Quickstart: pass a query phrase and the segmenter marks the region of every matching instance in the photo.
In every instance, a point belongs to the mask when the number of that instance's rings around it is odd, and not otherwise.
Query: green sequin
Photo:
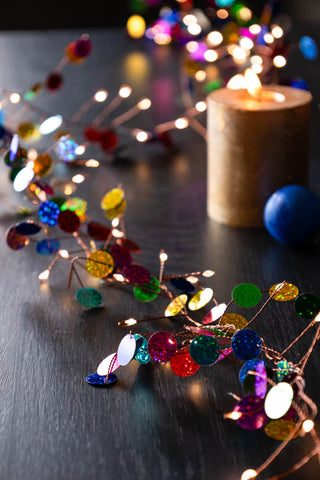
[[[160,285],[159,281],[156,277],[152,276],[150,282],[144,284],[140,286],[142,287],[134,287],[133,291],[136,298],[140,301],[145,302],[149,302],[155,299],[159,295],[157,295],[160,291]]]
[[[295,309],[298,315],[305,319],[313,319],[319,313],[320,309],[320,298],[314,294],[308,293],[304,293],[306,294],[301,294],[296,298],[295,303]]]
[[[248,283],[243,283],[235,287],[232,292],[232,297],[235,302],[240,306],[249,308],[257,305],[260,301],[262,296],[261,291],[256,285]]]

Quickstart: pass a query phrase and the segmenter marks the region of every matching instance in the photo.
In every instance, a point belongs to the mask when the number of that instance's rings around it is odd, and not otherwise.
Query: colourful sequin
[[[200,365],[211,365],[219,358],[220,352],[219,344],[215,338],[207,335],[202,335],[193,339],[190,345],[189,349],[190,355],[193,360]]]
[[[200,369],[200,365],[194,361],[191,357],[189,352],[189,348],[183,348],[175,353],[170,362],[171,368],[174,374],[181,377],[187,377],[191,376],[196,373]]]
[[[126,279],[130,282],[136,284],[144,284],[149,282],[151,278],[150,272],[144,267],[139,265],[133,264],[123,268],[123,273]]]
[[[87,287],[83,287],[76,291],[75,298],[78,303],[82,306],[86,308],[94,308],[99,306],[102,302],[102,296],[99,291],[93,288]]]
[[[148,344],[148,352],[150,356],[154,361],[161,362],[166,362],[170,360],[173,356],[177,350],[177,342],[175,338],[171,333],[164,331],[160,331],[153,334],[150,338]]]
[[[210,288],[206,288],[202,290],[201,290],[194,295],[191,299],[188,304],[188,308],[192,311],[194,311],[198,310],[202,308],[210,302],[213,296],[213,290]]]
[[[152,276],[150,282],[149,282],[145,284],[141,285],[141,287],[134,287],[134,290],[133,290],[135,297],[139,300],[143,302],[149,302],[153,300],[159,296],[157,295],[160,291],[160,285],[159,281],[156,277]]]
[[[35,173],[35,175],[39,176],[43,176],[47,175],[51,171],[53,163],[52,158],[49,154],[41,154],[34,160],[34,164],[33,169]]]
[[[170,302],[165,311],[165,316],[168,317],[178,315],[185,306],[187,302],[188,298],[186,294],[181,294]]]
[[[232,345],[233,351],[238,358],[242,360],[250,360],[256,358],[259,354],[261,350],[262,346],[262,341],[258,334],[252,330],[246,329],[242,329],[235,333],[232,338]]]
[[[135,360],[142,364],[146,364],[150,362],[151,358],[148,352],[148,342],[142,335],[138,334],[134,334],[134,336],[136,340],[136,349],[134,357]]]
[[[87,270],[93,277],[100,278],[104,278],[109,274],[113,272],[114,266],[114,262],[112,257],[110,253],[102,250],[98,250],[90,255],[87,260],[86,265]]]
[[[270,422],[265,426],[264,430],[267,436],[276,440],[281,441],[286,440],[296,427],[296,423],[290,420],[278,419],[279,420],[274,420]],[[297,438],[299,434],[299,428],[297,431],[292,438]]]
[[[242,315],[234,313],[228,313],[224,314],[220,321],[220,325],[231,325],[231,330],[239,330],[243,329],[247,325],[247,321]]]
[[[29,239],[25,236],[24,236],[17,232],[15,227],[12,227],[7,231],[6,236],[6,240],[7,244],[11,249],[15,250],[19,250],[28,245],[29,243]]]
[[[257,305],[260,301],[262,296],[261,291],[256,285],[248,283],[243,283],[235,287],[232,292],[232,299],[240,306],[249,308]]]
[[[272,299],[279,301],[289,301],[294,299],[298,296],[299,292],[299,290],[295,285],[291,284],[287,284],[281,287],[281,289],[277,291],[278,292],[274,294],[275,291],[279,284],[276,284],[269,288],[269,296],[273,295]]]
[[[256,430],[261,428],[265,426],[268,421],[268,418],[265,413],[264,408],[264,400],[260,398],[255,395],[245,395],[235,406],[233,411],[238,412],[242,414],[240,418],[236,420],[237,424],[241,427],[248,430]]]
[[[58,224],[61,230],[62,230],[67,233],[72,233],[77,231],[80,227],[80,220],[77,214],[74,212],[70,210],[64,210],[59,213],[58,220]]]
[[[314,294],[308,293],[300,294],[295,300],[295,309],[298,315],[305,319],[313,319],[319,313],[320,309],[320,298]]]
[[[52,238],[44,238],[46,239],[39,240],[36,244],[35,248],[37,253],[43,255],[50,255],[56,253],[57,253],[60,248],[60,243],[58,239]]]
[[[57,204],[51,201],[48,200],[42,203],[41,203],[39,208],[39,212],[38,212],[40,220],[44,223],[50,225],[48,226],[53,226],[58,224],[58,218],[60,211],[60,210]]]

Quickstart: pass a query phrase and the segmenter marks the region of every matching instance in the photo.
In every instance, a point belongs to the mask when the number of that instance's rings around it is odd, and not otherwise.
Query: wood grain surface
[[[1,334],[0,369],[1,403],[0,480],[174,480],[237,480],[244,469],[257,467],[279,445],[261,432],[244,431],[234,423],[223,419],[223,413],[232,409],[234,402],[227,392],[242,393],[238,378],[239,366],[227,360],[213,367],[203,367],[192,378],[178,378],[166,366],[153,364],[138,367],[135,362],[119,370],[117,387],[104,390],[92,388],[84,380],[105,356],[115,351],[124,331],[117,326],[117,322],[131,316],[138,318],[160,314],[166,303],[162,298],[145,305],[137,301],[130,290],[101,286],[104,307],[86,312],[72,299],[77,287],[76,281],[66,292],[67,265],[62,263],[53,271],[50,285],[40,287],[36,277],[48,264],[48,259],[37,255],[31,245],[20,252],[9,251],[3,237],[7,228],[17,220],[13,204],[28,204],[22,195],[12,193],[5,166],[1,163],[0,258],[0,330]],[[157,275],[159,249],[164,248],[169,255],[166,274],[213,268],[217,275],[204,283],[213,288],[218,301],[229,301],[232,288],[239,282],[252,282],[264,289],[284,279],[298,285],[301,291],[320,294],[319,240],[307,248],[286,247],[276,243],[263,229],[233,229],[217,224],[206,217],[206,146],[195,131],[173,132],[178,149],[170,153],[158,145],[140,146],[122,137],[123,148],[116,163],[109,163],[97,149],[90,154],[104,162],[100,169],[90,172],[90,178],[78,188],[77,195],[88,199],[90,216],[96,220],[104,220],[99,204],[105,192],[122,182],[128,201],[126,220],[128,236],[140,244],[143,250],[139,261]],[[129,41],[121,31],[97,31],[90,32],[95,49],[84,67],[68,66],[65,73],[65,88],[55,95],[42,95],[36,102],[44,108],[69,116],[99,88],[105,88],[113,95],[121,83],[131,83],[135,92],[122,111],[144,96],[151,96],[155,107],[128,124],[147,128],[160,121],[170,120],[183,112],[177,84],[179,55],[166,49],[153,50],[149,44]],[[22,90],[45,76],[58,62],[65,46],[82,31],[0,34],[0,85],[13,90]],[[273,302],[257,322],[255,328],[269,345],[282,349],[306,326],[306,321],[298,318],[291,303],[280,304]],[[318,109],[319,87],[315,68],[293,59],[293,68],[302,68],[315,96],[313,119],[311,186],[319,194],[318,140],[319,116]],[[301,457],[308,449],[308,439],[293,441],[262,479],[284,470]],[[307,393],[320,404],[319,346],[317,345],[306,372]],[[183,323],[166,319],[151,324],[145,323],[134,331],[144,333],[160,330],[178,331]],[[291,476],[295,480],[315,480],[320,478],[319,466],[314,459],[303,471]],[[301,358],[311,340],[311,333],[296,346],[290,358]],[[56,170],[58,176],[69,177],[79,171],[65,167]],[[256,310],[244,311],[239,308],[238,312],[250,317]]]

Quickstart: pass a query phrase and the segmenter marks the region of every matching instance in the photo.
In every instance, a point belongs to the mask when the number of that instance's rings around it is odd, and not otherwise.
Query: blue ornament
[[[58,239],[48,237],[37,242],[35,247],[38,254],[45,255],[50,255],[58,252],[60,248],[60,243]]]
[[[320,228],[320,200],[313,192],[306,188],[298,185],[289,185],[278,190],[270,197],[265,206],[264,211],[264,223],[270,235],[280,242],[284,244],[292,245],[305,243],[311,240],[316,235]]]
[[[307,83],[304,79],[300,78],[295,78],[291,80],[290,81],[289,85],[294,88],[305,90],[309,91],[309,89],[307,85]]]
[[[195,287],[188,281],[185,278],[181,277],[175,277],[170,279],[170,282],[174,288],[181,291],[185,293],[193,292],[195,289]]]
[[[218,7],[222,8],[226,7],[230,7],[235,1],[236,0],[216,0],[216,3]]]
[[[110,374],[106,376],[101,376],[96,373],[89,375],[86,379],[86,380],[89,384],[94,386],[103,387],[111,385],[117,382],[117,377],[115,374],[111,373]]]
[[[40,220],[44,223],[50,225],[48,226],[53,226],[58,224],[58,218],[60,211],[60,209],[56,203],[48,200],[42,203],[41,203],[39,208],[39,212],[38,212]]]
[[[94,308],[99,306],[102,302],[102,297],[101,293],[97,290],[93,288],[89,287],[83,287],[76,291],[75,298],[78,303],[82,306],[86,308]]]
[[[264,365],[264,362],[261,360],[257,359],[253,359],[246,362],[242,367],[239,373],[239,376],[240,382],[242,385],[249,371],[256,371],[257,366],[261,363],[262,364]]]
[[[42,227],[34,222],[32,221],[28,221],[20,223],[14,227],[19,234],[24,235],[33,235],[39,233],[42,229]]]
[[[299,45],[300,50],[304,57],[309,60],[313,60],[317,58],[318,54],[318,48],[316,43],[311,37],[307,36],[304,36],[300,38]]]
[[[136,349],[134,357],[135,360],[142,364],[148,364],[151,359],[151,358],[148,352],[148,342],[144,337],[139,334],[134,334],[134,336],[136,340]]]
[[[78,146],[78,144],[69,136],[61,136],[56,148],[59,158],[67,162],[73,160],[77,157],[76,150]]]
[[[262,346],[262,341],[257,333],[249,329],[242,329],[235,333],[232,339],[232,347],[233,351],[237,357],[241,360],[251,360],[256,358],[260,353]]]

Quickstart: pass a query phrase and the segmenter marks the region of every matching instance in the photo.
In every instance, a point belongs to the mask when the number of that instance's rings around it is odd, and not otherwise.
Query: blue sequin
[[[36,244],[36,248],[35,246],[37,253],[38,253],[42,255],[50,255],[56,253],[57,253],[60,248],[60,243],[57,239],[53,238],[46,238],[41,240],[39,240]]]
[[[150,355],[149,355],[147,347],[148,347],[148,342],[142,335],[138,334],[134,334],[134,336],[136,340],[136,349],[134,357],[135,360],[142,364],[148,364],[151,359]]]
[[[56,148],[59,158],[65,161],[71,161],[75,159],[77,155],[76,152],[78,145],[71,137],[63,136],[60,139]]]
[[[108,386],[113,384],[117,382],[117,377],[115,374],[111,373],[109,375],[105,376],[101,376],[96,373],[89,375],[86,379],[86,380],[90,385],[97,386]]]
[[[233,351],[238,358],[242,360],[251,360],[257,357],[261,351],[262,343],[261,339],[257,333],[249,329],[242,329],[235,333],[232,339],[232,347]]]
[[[38,212],[40,220],[44,223],[50,225],[48,226],[53,226],[58,224],[58,218],[60,211],[58,205],[54,202],[48,200],[42,203],[41,203],[39,208],[39,212]]]
[[[175,277],[170,279],[170,282],[175,289],[176,287],[176,289],[186,293],[193,292],[195,289],[193,285],[183,277]]]
[[[299,46],[300,50],[304,57],[308,59],[309,60],[313,60],[317,58],[318,54],[318,48],[316,43],[312,38],[307,36],[302,36],[299,42]]]
[[[261,360],[257,359],[253,359],[246,362],[242,367],[239,373],[240,384],[241,383],[242,385],[247,375],[248,371],[255,371],[257,366],[261,363],[263,364],[265,363]]]
[[[41,226],[37,224],[32,221],[25,221],[27,222],[23,222],[15,226],[15,231],[22,235],[33,235],[38,233],[42,230]]]

